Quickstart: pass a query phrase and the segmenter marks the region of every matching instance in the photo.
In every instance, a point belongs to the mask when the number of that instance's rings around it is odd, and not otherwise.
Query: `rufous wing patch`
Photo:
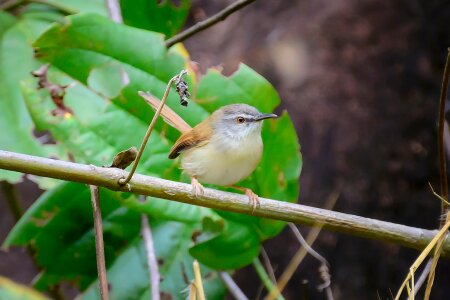
[[[206,119],[191,130],[186,132],[181,135],[179,139],[175,143],[173,147],[172,147],[168,157],[171,159],[178,157],[180,153],[186,150],[203,145],[209,142],[212,134],[212,131],[209,118]]]

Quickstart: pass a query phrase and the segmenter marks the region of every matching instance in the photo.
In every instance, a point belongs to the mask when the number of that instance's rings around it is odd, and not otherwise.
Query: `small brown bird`
[[[203,187],[200,182],[223,186],[233,187],[244,192],[248,196],[254,210],[259,203],[258,197],[251,189],[234,186],[234,184],[246,178],[254,171],[261,159],[263,147],[261,136],[262,120],[270,118],[277,118],[276,114],[262,114],[255,108],[246,104],[231,104],[217,110],[207,118],[196,126],[192,128],[178,115],[165,105],[161,114],[168,124],[179,130],[182,134],[170,151],[169,158],[174,159],[181,155],[181,167],[190,176],[194,194],[197,196],[203,193]],[[141,93],[141,96],[155,109],[159,106],[160,100],[148,94]]]

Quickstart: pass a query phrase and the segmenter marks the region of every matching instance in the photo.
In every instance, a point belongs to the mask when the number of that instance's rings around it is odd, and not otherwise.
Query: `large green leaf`
[[[152,113],[148,106],[137,95],[137,90],[149,90],[160,98],[168,80],[185,66],[187,62],[178,53],[166,51],[161,35],[117,24],[105,18],[93,15],[78,15],[69,18],[62,24],[55,24],[35,43],[40,58],[51,63],[70,76],[93,89],[97,89],[91,80],[95,73],[106,65],[114,65],[116,70],[120,69],[128,75],[130,82],[123,88],[104,112],[100,112],[95,121],[72,125],[68,122],[78,121],[76,115],[70,120],[55,121],[48,118],[48,108],[36,112],[36,116],[46,111],[47,115],[44,122],[55,137],[75,152],[82,151],[77,156],[98,164],[104,160],[93,160],[100,153],[105,157],[110,155],[120,136],[122,146],[130,139],[127,129],[133,128],[133,132],[139,132],[139,128],[145,123],[132,128],[126,119],[131,118],[148,122]],[[170,94],[168,104],[190,124],[195,125],[217,108],[231,103],[244,102],[255,106],[264,112],[270,112],[281,102],[274,88],[262,77],[245,65],[241,66],[231,77],[226,77],[216,71],[211,70],[197,83],[193,78],[189,79],[194,101],[186,108],[181,107],[175,93]],[[263,131],[263,138],[265,146],[262,163],[251,178],[243,182],[243,186],[249,187],[262,196],[293,202],[297,200],[298,192],[298,179],[301,163],[298,144],[294,128],[287,114],[279,120],[266,122]],[[253,241],[255,233],[260,241],[275,235],[282,229],[283,223],[260,219],[255,217],[225,212],[217,212],[222,216],[233,222],[243,232],[234,243]],[[161,149],[160,155],[148,169],[143,162],[139,172],[157,175],[170,179],[179,180],[179,174],[172,169],[166,158],[168,148]],[[206,262],[211,266],[221,268],[225,265],[236,267],[250,263],[253,257],[232,255],[230,251],[222,251],[216,260],[212,257]],[[163,141],[173,141],[180,135],[160,122],[154,135],[159,134]],[[214,247],[218,251],[227,247],[218,247],[211,241],[204,241],[195,246],[197,250],[191,252],[199,259]],[[151,214],[151,201],[141,205],[135,200],[128,202],[129,207]],[[82,124],[81,136],[89,132],[88,138],[83,139],[74,146],[75,139],[64,141]],[[168,216],[163,212],[167,202],[158,202],[155,207],[164,208],[154,210],[153,217]],[[230,235],[225,230],[216,237],[219,245],[225,244]],[[105,113],[119,111],[122,116],[103,121]],[[89,143],[96,144],[89,147],[101,150],[87,152],[83,149]],[[192,218],[188,217],[183,220],[203,219],[195,212]],[[116,129],[114,125],[109,125],[114,120],[118,124],[125,124]],[[135,142],[116,150],[122,150],[139,142]],[[104,84],[97,88],[98,93],[105,88]],[[98,131],[104,131],[103,135],[98,139]],[[143,133],[136,134],[139,141]],[[248,251],[254,256],[258,251]],[[31,109],[37,105],[29,105]]]
[[[84,116],[77,113],[69,116],[54,116],[50,113],[53,108],[53,104],[48,98],[47,91],[36,91],[31,83],[24,83],[22,89],[31,115],[38,129],[50,131],[55,139],[61,142],[74,157],[79,162],[89,163],[101,166],[110,164],[115,154],[134,145],[138,145],[146,130],[146,125],[140,120],[111,104],[102,107],[98,106],[99,110],[97,116],[88,122],[84,122]],[[168,143],[158,135],[152,135],[149,141],[149,146],[143,154],[141,163],[138,168],[139,172],[156,175],[164,172],[169,169],[176,170],[173,166],[173,162],[167,159],[160,159],[165,156],[169,149]],[[88,93],[86,96],[95,98],[94,93]],[[74,105],[74,112],[78,106]],[[129,134],[131,129],[134,134]],[[68,95],[72,92],[69,90]]]
[[[2,109],[0,116],[0,128],[2,128],[2,133],[0,136],[0,148],[4,150],[12,151],[35,155],[44,156],[48,154],[48,148],[44,148],[34,137],[32,132],[33,126],[21,95],[19,83],[21,79],[31,76],[30,72],[39,66],[33,57],[33,50],[31,46],[32,40],[38,36],[45,28],[49,24],[48,20],[43,20],[43,14],[37,15],[26,15],[19,19],[17,19],[7,13],[0,11],[0,105]],[[5,179],[11,182],[17,182],[21,179],[21,174],[0,170],[0,180]]]
[[[161,1],[153,0],[120,0],[120,5],[122,10],[122,14],[125,24],[140,28],[163,33],[166,37],[170,37],[179,31],[183,25],[185,21],[189,11],[191,0],[180,0],[178,5],[173,4],[171,0],[165,0]]]
[[[60,281],[64,279],[77,280],[81,288],[92,282],[97,276],[95,260],[95,250],[92,214],[89,189],[86,185],[74,183],[65,183],[56,188],[43,194],[24,215],[10,233],[4,243],[5,248],[12,245],[31,245],[36,251],[36,260],[44,270],[37,284],[37,288],[44,289],[49,285]],[[103,220],[106,262],[108,266],[118,256],[121,250],[134,238],[138,235],[140,226],[139,214],[121,206],[120,194],[101,188],[100,193]]]
[[[23,285],[21,285],[12,281],[7,278],[0,276],[0,299],[17,300],[45,300],[49,298]]]
[[[271,84],[260,75],[244,64],[240,64],[238,70],[230,77],[223,76],[221,73],[214,69],[210,69],[206,75],[202,77],[199,83],[197,92],[195,93],[196,101],[210,112],[212,112],[221,107],[228,104],[239,103],[245,103],[253,106],[266,113],[271,112],[279,105],[280,101],[278,94]]]
[[[189,282],[185,282],[184,276],[189,280],[193,280],[192,264],[193,260],[188,253],[188,247],[191,242],[191,236],[194,231],[195,226],[183,223],[169,222],[156,222],[151,222],[153,238],[157,257],[160,262],[159,270],[163,280],[161,283],[161,291],[171,295],[171,299],[186,299],[186,294],[181,292],[187,288]],[[108,278],[111,288],[111,297],[114,299],[132,300],[137,299],[150,299],[145,249],[142,240],[136,240],[116,261],[108,270]],[[212,271],[202,267],[202,275],[208,278],[203,281],[207,298],[210,299],[223,299],[225,290],[216,274],[208,274]],[[86,300],[97,299],[99,293],[97,281],[87,291],[82,298]]]

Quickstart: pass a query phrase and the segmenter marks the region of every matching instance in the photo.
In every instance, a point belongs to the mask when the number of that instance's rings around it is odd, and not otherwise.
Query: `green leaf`
[[[59,9],[67,13],[73,14],[80,13],[95,13],[104,16],[109,16],[105,4],[105,0],[45,0],[45,4],[53,8]]]
[[[74,157],[77,162],[88,163],[98,165],[110,165],[115,154],[134,145],[139,145],[141,139],[146,131],[146,125],[142,122],[125,111],[112,104],[107,105],[103,111],[98,111],[97,117],[85,123],[82,116],[75,111],[75,115],[65,116],[54,116],[50,113],[54,105],[50,100],[47,91],[36,91],[30,82],[25,82],[22,88],[30,113],[36,125],[39,130],[49,130],[55,139],[59,140]],[[155,175],[162,173],[169,169],[174,169],[173,162],[168,159],[164,159],[169,149],[167,142],[157,135],[152,135],[149,141],[150,146],[145,150],[138,168],[139,172]],[[95,98],[95,94],[91,93],[86,95]],[[128,134],[131,129],[134,134]],[[68,95],[72,92],[68,90]]]
[[[120,4],[124,21],[125,24],[140,28],[163,33],[168,38],[178,32],[182,27],[187,17],[191,4],[191,0],[181,0],[178,5],[173,4],[171,0],[158,1],[156,0],[120,0]]]
[[[206,217],[216,219],[218,216],[210,209],[203,207],[182,203],[151,197],[147,197],[145,202],[138,201],[133,195],[124,201],[124,205],[129,208],[146,214],[153,218],[160,220],[169,220],[187,223],[199,223]]]
[[[0,276],[0,299],[17,300],[44,300],[49,299],[44,295],[23,285],[16,283],[9,279],[4,277]]]
[[[162,98],[168,80],[185,68],[186,63],[181,55],[173,51],[168,52],[164,45],[162,35],[114,23],[109,19],[90,14],[81,14],[74,16],[67,17],[64,24],[55,24],[35,42],[38,57],[45,61],[49,62],[75,79],[86,85],[91,71],[107,63],[118,62],[129,76],[130,82],[113,101],[117,105],[127,110],[132,114],[145,122],[149,122],[154,112],[138,95],[137,91],[149,91],[156,96]],[[167,103],[172,108],[191,125],[195,125],[208,116],[207,112],[192,101],[187,109],[179,105],[179,99],[174,90],[168,97]],[[167,136],[173,140],[180,135],[173,129],[169,129],[163,121],[159,121],[156,129],[165,131]]]
[[[250,228],[241,224],[231,221],[227,221],[227,225],[221,235],[212,238],[204,242],[197,244],[189,249],[189,253],[196,258],[202,263],[216,269],[227,270],[240,268],[251,263],[251,261],[259,254],[260,246],[259,236]]]
[[[81,124],[84,131],[78,130],[79,125],[70,126],[58,121],[57,127],[65,134],[58,133],[58,129],[52,129],[52,120],[46,120],[47,127],[57,139],[66,144],[71,143],[67,148],[82,150],[74,156],[93,161],[91,157],[103,152],[104,156],[110,155],[119,137],[122,143],[131,139],[124,128],[132,128],[139,141],[142,137],[137,120],[141,120],[147,123],[153,113],[137,94],[138,90],[149,90],[156,96],[161,98],[168,80],[182,69],[187,63],[177,52],[166,51],[161,35],[121,25],[99,16],[83,14],[66,18],[65,24],[54,24],[35,44],[41,59],[49,62],[86,86],[90,77],[98,68],[111,63],[120,65],[130,78],[130,83],[124,87],[105,112],[100,112],[95,120]],[[242,102],[253,105],[263,112],[270,112],[281,102],[275,90],[269,82],[242,63],[238,70],[231,77],[226,77],[216,71],[210,70],[198,83],[192,78],[188,78],[195,103],[191,101],[188,108],[182,108],[176,95],[173,91],[168,98],[168,105],[178,113],[191,125],[197,124],[211,112],[220,107],[228,104]],[[263,197],[275,198],[285,201],[296,201],[298,194],[298,179],[301,163],[298,143],[293,125],[287,115],[279,120],[266,122],[262,134],[265,147],[261,164],[250,178],[240,184],[252,189]],[[208,257],[206,263],[211,266],[220,267],[241,265],[251,262],[252,258],[257,255],[260,242],[277,234],[284,227],[282,223],[240,214],[217,211],[220,216],[231,222],[240,235],[234,236],[225,230],[213,233],[215,237],[200,241],[191,253],[201,261],[201,256]],[[133,199],[125,202],[128,207],[158,217],[187,222],[203,220],[201,210],[157,200],[153,207],[150,202],[142,204]],[[179,175],[170,164],[165,165],[168,148],[160,151],[160,156],[148,169],[143,166],[138,171],[161,176],[168,179],[179,180]],[[217,249],[225,248],[228,240],[232,246],[249,241],[258,243],[249,245],[249,255],[236,260],[234,251],[223,252],[216,260],[212,254]],[[159,121],[153,139],[157,133],[164,140],[174,141],[180,134],[168,129],[166,125]],[[123,117],[114,116],[103,122],[103,114],[109,111],[120,111]],[[75,145],[76,138],[66,142],[69,133],[79,132],[83,139]],[[171,205],[182,208],[186,215],[175,216],[175,210]],[[136,119],[134,127],[127,124],[130,114]],[[122,150],[139,143],[129,143],[117,150]],[[91,142],[96,145],[89,146],[92,150],[86,153],[85,147]],[[104,132],[99,139],[98,132]],[[29,107],[39,107],[35,103]],[[92,133],[85,137],[86,131]],[[154,167],[159,162],[161,167]]]
[[[29,209],[9,234],[3,246],[7,247],[13,245],[17,246],[30,244],[36,251],[36,259],[40,266],[45,269],[36,285],[40,289],[44,289],[50,284],[63,279],[76,280],[82,289],[97,277],[95,258],[94,233],[89,189],[86,185],[74,183],[65,183],[56,188],[43,194]],[[128,242],[139,234],[140,225],[138,213],[131,211],[120,205],[121,201],[120,194],[104,189],[100,189],[100,195],[102,211],[105,248],[106,264],[109,265],[119,254],[123,248],[127,246]]]
[[[32,132],[33,126],[20,92],[19,82],[24,78],[31,77],[30,72],[37,68],[38,64],[33,57],[33,50],[31,46],[31,41],[40,34],[49,23],[39,17],[25,17],[21,19],[17,19],[6,13],[0,11],[0,105],[3,110],[0,116],[0,128],[3,128],[0,138],[0,148],[4,150],[12,151],[41,156],[46,156],[49,152],[34,137]],[[0,170],[0,180],[5,179],[14,183],[20,181],[22,174]]]
[[[192,264],[193,260],[188,254],[188,247],[191,242],[191,236],[194,230],[194,226],[188,224],[173,222],[152,222],[151,226],[156,255],[160,263],[159,270],[163,280],[161,283],[161,291],[170,294],[171,299],[186,299],[186,295],[181,292],[186,289],[189,282],[185,282],[184,277],[189,280],[193,280]],[[126,250],[122,254],[107,271],[108,281],[111,287],[110,296],[114,299],[149,299],[149,283],[145,250],[143,240],[137,240]],[[203,281],[207,299],[223,299],[225,291],[223,286],[216,274],[207,275],[212,271],[202,267],[202,276],[208,278]],[[83,296],[83,300],[97,299],[99,293],[98,286],[98,282],[94,282]]]
[[[228,104],[239,103],[245,103],[253,106],[257,108],[262,112],[268,113],[273,111],[275,107],[279,106],[280,100],[278,94],[271,84],[260,75],[246,65],[241,63],[237,71],[232,76],[228,77],[224,76],[214,69],[210,69],[206,75],[202,77],[199,83],[197,92],[195,93],[196,101],[210,112],[212,112],[221,107]]]
[[[90,88],[95,91],[107,98],[113,98],[117,97],[126,84],[124,81],[127,75],[118,63],[111,61],[113,62],[106,63],[92,70],[87,80],[87,82]]]

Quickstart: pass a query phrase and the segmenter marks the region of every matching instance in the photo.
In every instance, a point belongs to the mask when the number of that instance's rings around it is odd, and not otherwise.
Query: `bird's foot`
[[[203,185],[199,182],[198,181],[195,177],[192,177],[191,180],[192,190],[194,195],[197,197],[204,194],[204,189]]]
[[[252,215],[257,207],[260,207],[260,203],[258,195],[248,188],[245,188],[232,185],[234,186],[230,186],[230,187],[244,192],[245,194],[249,199],[249,203],[252,207]]]
[[[245,191],[245,196],[246,194],[249,199],[250,206],[251,204],[252,206],[252,214],[253,214],[257,206],[260,207],[260,203],[258,195],[254,193],[251,189],[245,188],[244,193]]]

